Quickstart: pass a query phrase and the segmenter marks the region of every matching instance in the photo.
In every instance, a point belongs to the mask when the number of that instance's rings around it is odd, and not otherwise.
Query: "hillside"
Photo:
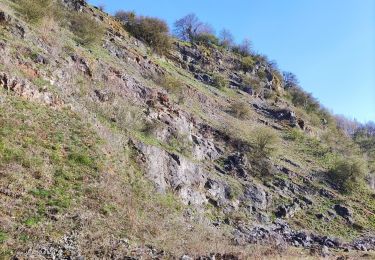
[[[372,174],[374,170],[374,134],[364,127],[351,136],[339,126],[337,120],[310,95],[292,82],[287,82],[277,67],[264,56],[237,52],[213,43],[212,39],[205,42],[189,42],[173,38],[159,46],[171,46],[166,50],[156,48],[135,37],[138,31],[132,30],[124,22],[81,0],[0,0],[0,200],[0,259],[273,259],[328,258],[353,259],[375,257],[375,195]]]

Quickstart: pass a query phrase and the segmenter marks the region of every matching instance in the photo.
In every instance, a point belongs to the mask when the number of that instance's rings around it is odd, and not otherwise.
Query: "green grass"
[[[84,195],[83,182],[96,179],[101,166],[101,160],[98,155],[97,145],[101,142],[93,131],[74,113],[68,110],[58,111],[13,97],[8,97],[5,104],[0,107],[0,170],[6,173],[3,179],[3,184],[10,183],[21,186],[28,192],[20,198],[25,207],[18,209],[14,209],[15,221],[27,228],[32,228],[46,221],[45,216],[46,208],[55,207],[60,214],[78,203]],[[12,165],[19,165],[21,174],[9,175]]]
[[[7,239],[7,234],[4,232],[0,230],[0,244],[4,243]]]

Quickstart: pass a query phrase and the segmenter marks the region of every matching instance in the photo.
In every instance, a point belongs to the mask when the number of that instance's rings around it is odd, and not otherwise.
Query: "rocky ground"
[[[323,137],[332,130],[327,118],[315,118],[292,105],[271,66],[259,59],[250,71],[242,71],[238,55],[220,48],[194,45],[176,41],[170,54],[162,57],[152,53],[143,43],[129,35],[115,19],[82,1],[64,0],[66,10],[89,14],[106,28],[105,37],[96,45],[88,47],[77,44],[69,30],[49,18],[42,21],[42,25],[29,23],[16,10],[14,1],[0,1],[0,113],[0,161],[0,197],[3,202],[0,208],[0,258],[27,259],[179,259],[314,258],[325,257],[341,259],[373,257],[375,246],[373,192],[365,188],[349,196],[340,194],[327,179],[327,162],[351,140],[324,145]],[[263,158],[252,158],[248,141],[257,129],[271,129],[280,139],[278,154]],[[213,71],[225,75],[229,80],[229,88],[222,90],[213,87]],[[231,106],[240,100],[250,110],[244,119],[232,115]],[[257,93],[243,81],[246,76],[258,78],[262,91]],[[178,89],[167,89],[159,79],[167,76],[178,79]]]

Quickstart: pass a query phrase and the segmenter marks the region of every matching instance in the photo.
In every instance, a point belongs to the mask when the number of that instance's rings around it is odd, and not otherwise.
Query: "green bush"
[[[198,35],[194,38],[195,42],[207,45],[214,45],[218,46],[220,44],[219,40],[214,34],[208,33],[202,33]]]
[[[167,75],[160,77],[157,83],[161,85],[164,88],[170,93],[174,93],[175,94],[182,91],[182,88],[184,84],[182,81],[175,77]]]
[[[237,101],[233,103],[230,108],[230,112],[236,117],[240,119],[244,119],[248,118],[251,114],[251,110],[248,103],[240,101]]]
[[[223,89],[229,86],[229,82],[227,78],[221,74],[215,73],[212,77],[212,85],[217,88],[219,89]]]
[[[175,133],[175,135],[171,137],[170,138],[167,143],[170,147],[169,148],[174,150],[183,155],[187,157],[191,156],[191,154],[193,147],[193,143],[189,140],[187,135],[178,133]]]
[[[74,33],[76,37],[76,41],[80,44],[87,46],[92,45],[98,42],[102,39],[105,30],[103,26],[98,23],[94,20],[92,18],[89,14],[81,13],[73,13],[70,18],[70,30]]]
[[[246,56],[241,59],[241,69],[245,71],[246,72],[250,70],[254,65],[255,63],[254,59],[250,56]]]
[[[269,157],[277,153],[279,147],[280,141],[280,140],[277,134],[272,129],[265,127],[257,127],[252,133],[251,141],[252,153],[252,157],[255,158],[262,158]]]
[[[289,89],[288,92],[290,96],[290,98],[293,104],[294,105],[298,107],[302,107],[305,111],[309,113],[314,112],[318,112],[320,108],[320,105],[318,101],[309,93],[307,93],[298,87],[294,87]]]
[[[172,46],[171,41],[169,34],[169,28],[166,22],[157,18],[149,17],[138,16],[133,12],[118,11],[115,16],[123,23],[126,30],[136,38],[146,43],[155,50],[154,51],[160,54],[164,54],[168,52]]]
[[[348,193],[352,191],[364,180],[366,173],[366,162],[361,158],[341,158],[336,161],[331,168],[329,172],[329,179],[341,192]]]
[[[151,121],[146,121],[143,126],[141,130],[142,134],[143,133],[147,136],[152,136],[156,134],[157,134],[157,132],[161,130],[163,126],[161,122],[159,121],[153,120]]]
[[[258,77],[245,76],[243,79],[243,85],[246,87],[251,87],[251,88],[256,94],[260,94],[261,88],[262,88],[261,83],[261,82]]]
[[[0,244],[4,243],[7,239],[7,236],[5,232],[2,232],[0,229]]]
[[[273,99],[277,98],[276,97],[276,92],[270,89],[264,89],[263,92],[263,97],[268,100]]]
[[[50,0],[19,0],[15,2],[18,4],[17,11],[21,13],[26,19],[26,20],[30,22],[35,23],[39,21],[44,17],[49,14],[49,12],[51,9],[52,5],[52,1]]]

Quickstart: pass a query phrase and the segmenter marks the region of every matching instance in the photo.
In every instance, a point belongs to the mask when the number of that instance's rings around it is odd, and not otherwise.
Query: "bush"
[[[280,140],[277,134],[272,129],[264,127],[259,127],[252,132],[251,145],[253,149],[252,152],[253,158],[262,158],[269,157],[275,154],[278,150],[278,146],[280,142]]]
[[[145,122],[141,130],[141,132],[145,134],[147,136],[152,136],[156,134],[161,130],[163,126],[161,122],[159,121],[153,120],[151,121],[145,121]]]
[[[182,88],[184,83],[176,77],[170,76],[166,75],[168,76],[161,76],[157,81],[157,83],[167,90],[170,93],[177,94],[177,93],[182,91]]]
[[[275,91],[274,91],[270,89],[264,89],[263,92],[263,97],[268,100],[274,99],[276,98],[276,94]]]
[[[204,33],[197,35],[195,38],[195,42],[203,44],[208,46],[211,45],[219,45],[219,40],[214,34],[208,33]]]
[[[358,186],[364,179],[366,174],[366,164],[364,160],[360,158],[342,158],[337,160],[331,168],[329,172],[329,178],[332,183],[334,183],[337,188],[342,192],[348,193],[354,190],[354,188]]]
[[[233,103],[230,108],[230,112],[236,117],[240,119],[244,119],[248,118],[251,114],[251,111],[248,103],[240,101],[237,101]]]
[[[15,2],[18,3],[17,11],[24,15],[27,21],[34,23],[38,22],[47,15],[49,14],[49,10],[51,9],[52,5],[52,1],[50,0],[19,0]]]
[[[318,101],[309,93],[307,93],[298,87],[293,87],[295,88],[290,88],[288,92],[291,98],[292,104],[298,107],[301,107],[309,113],[319,111],[320,107],[320,105]]]
[[[250,70],[254,65],[255,63],[254,59],[250,56],[245,56],[247,57],[243,57],[241,61],[241,69],[246,72]]]
[[[243,56],[250,56],[252,52],[252,42],[248,39],[244,39],[241,44],[233,46],[232,49],[233,52]]]
[[[255,94],[260,94],[260,91],[262,87],[261,84],[261,80],[260,82],[259,78],[250,76],[245,76],[243,79],[243,85],[246,87],[251,87],[251,88]]]
[[[81,13],[75,13],[71,15],[70,22],[70,30],[74,33],[76,37],[76,41],[80,44],[85,46],[92,45],[96,43],[101,40],[104,34],[104,27],[92,19],[89,14]]]
[[[222,46],[226,48],[231,48],[233,46],[234,40],[233,34],[228,30],[226,29],[224,29],[220,32],[219,37],[221,46]]]
[[[229,82],[227,78],[221,75],[222,74],[215,73],[212,77],[212,85],[215,87],[219,89],[221,89],[225,88],[229,86]]]
[[[157,18],[149,17],[142,17],[144,16],[137,17],[134,12],[130,12],[118,11],[115,16],[123,23],[126,30],[136,38],[146,43],[155,50],[154,51],[160,54],[164,54],[168,52],[172,46],[169,34],[169,28],[166,22]]]

